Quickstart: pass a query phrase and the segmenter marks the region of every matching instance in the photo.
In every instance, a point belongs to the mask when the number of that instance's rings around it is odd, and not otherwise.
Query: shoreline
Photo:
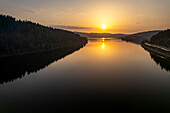
[[[141,45],[145,50],[150,51],[156,54],[160,55],[169,59],[170,59],[170,52],[168,48],[168,51],[166,47],[166,49],[162,47],[156,45],[152,46],[152,44],[145,43],[141,43]]]
[[[50,49],[36,51],[30,52],[21,53],[15,54],[1,55],[0,54],[0,58],[12,57],[17,56],[29,55],[34,54],[46,52],[55,51],[57,50],[70,48],[75,47],[79,47],[77,48],[81,47],[80,48],[85,46],[88,42],[88,38],[85,43],[81,44],[75,44],[70,46],[58,48],[59,47]]]

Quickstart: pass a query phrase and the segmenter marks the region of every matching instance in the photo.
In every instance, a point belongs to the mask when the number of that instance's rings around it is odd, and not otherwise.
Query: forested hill
[[[14,18],[10,16],[0,15],[0,56],[24,54],[30,53],[34,53],[44,51],[46,51],[59,48],[65,48],[77,45],[78,46],[82,46],[86,44],[87,43],[87,39],[79,35],[72,32],[58,29],[54,29],[49,27],[46,27],[42,25],[35,23],[30,22],[32,21],[25,21],[17,20]]]
[[[163,31],[157,34],[152,37],[150,43],[153,44],[162,46],[170,48],[170,29]]]
[[[124,40],[128,42],[132,42],[138,44],[140,44],[144,41],[150,41],[151,37],[156,34],[162,31],[158,30],[153,30],[155,31],[151,31],[141,32],[133,34],[127,35],[123,37],[122,36],[122,40]]]

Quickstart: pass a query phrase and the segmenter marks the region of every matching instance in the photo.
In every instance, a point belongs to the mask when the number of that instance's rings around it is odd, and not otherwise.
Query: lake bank
[[[86,37],[84,41],[84,42],[80,44],[71,45],[63,47],[57,47],[50,49],[41,50],[30,52],[24,52],[26,53],[22,52],[24,53],[10,54],[4,55],[0,55],[0,58],[11,57],[19,56],[30,55],[42,53],[44,52],[45,54],[45,52],[56,51],[62,49],[70,48],[75,47],[73,48],[77,47],[80,48],[78,47],[83,47],[88,43],[88,39]]]
[[[141,46],[146,50],[148,50],[159,55],[163,56],[167,58],[170,58],[170,53],[169,48],[165,48],[157,45],[154,45],[146,43],[141,43]]]

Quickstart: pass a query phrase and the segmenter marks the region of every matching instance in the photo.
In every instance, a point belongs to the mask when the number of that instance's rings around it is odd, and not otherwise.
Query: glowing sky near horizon
[[[6,14],[11,15],[19,19],[25,19],[42,24],[47,26],[52,25],[63,27],[72,31],[87,32],[99,32],[122,33],[132,33],[141,31],[154,30],[161,30],[165,29],[170,28],[170,0],[0,0],[0,14]],[[104,23],[107,27],[107,30],[102,30],[101,27]]]

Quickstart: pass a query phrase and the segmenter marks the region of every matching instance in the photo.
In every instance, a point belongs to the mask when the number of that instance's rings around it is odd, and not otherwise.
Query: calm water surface
[[[145,107],[149,108],[159,108],[163,111],[167,111],[170,104],[170,74],[169,70],[170,68],[168,64],[166,64],[167,60],[163,58],[163,61],[146,51],[139,45],[134,44],[121,41],[117,39],[103,38],[96,39],[90,39],[88,44],[83,48],[57,61],[52,62],[42,68],[35,71],[31,71],[17,78],[16,76],[14,80],[6,80],[0,84],[0,110],[4,112],[12,112],[16,111],[27,112],[43,112],[47,111],[52,112],[56,111],[73,110],[80,108],[86,108],[80,110],[82,111],[87,108],[98,109],[105,109],[107,106],[107,109],[117,107],[125,107],[126,109],[141,108]],[[15,65],[13,69],[15,72]]]

